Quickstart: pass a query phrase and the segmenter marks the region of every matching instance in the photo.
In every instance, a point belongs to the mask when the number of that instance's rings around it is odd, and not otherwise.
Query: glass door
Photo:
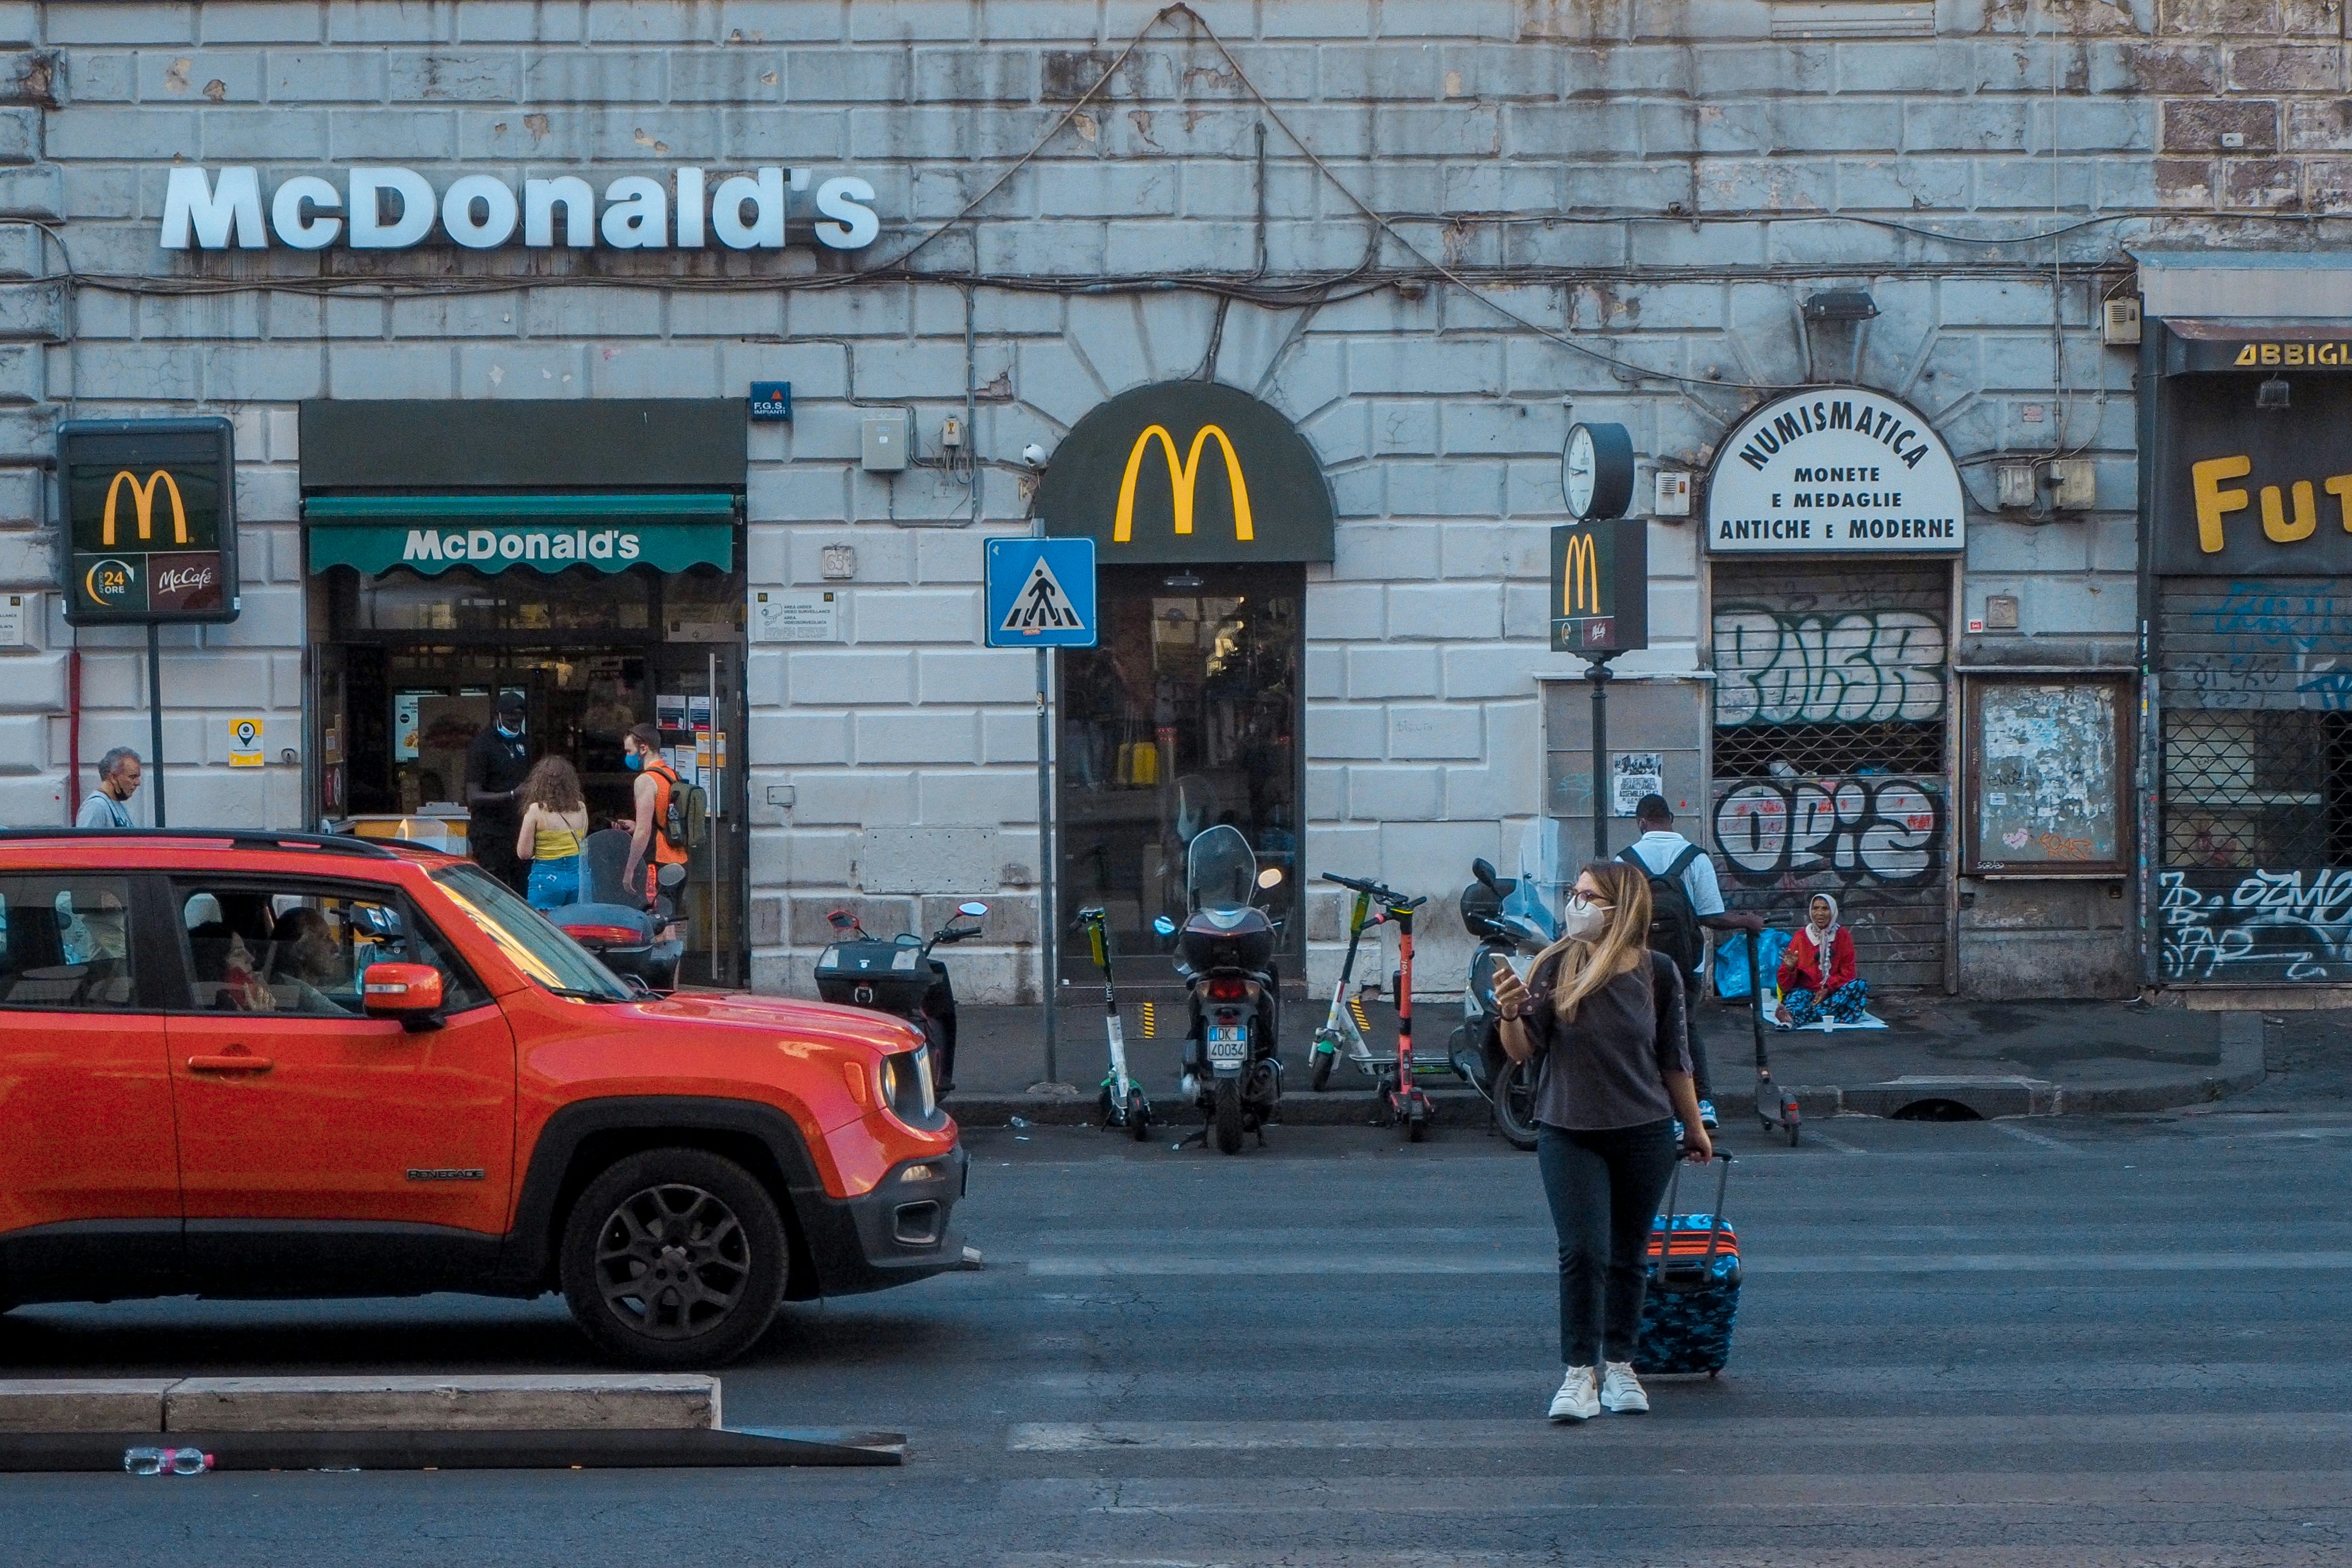
[[[654,653],[652,709],[668,758],[683,782],[691,787],[688,880],[677,904],[688,922],[688,946],[679,975],[684,982],[733,988],[747,983],[748,966],[743,930],[747,844],[743,837],[742,783],[742,654],[739,643],[667,645]]]
[[[1061,910],[1102,905],[1118,954],[1160,957],[1165,946],[1150,930],[1155,915],[1184,915],[1183,858],[1192,837],[1210,826],[1229,822],[1247,837],[1261,866],[1280,866],[1285,878],[1264,901],[1272,918],[1285,923],[1279,949],[1292,976],[1302,975],[1301,844],[1304,568],[1289,566],[1111,567],[1098,574],[1099,645],[1061,654],[1057,758]],[[1088,963],[1087,946],[1065,920],[1063,975],[1074,977]]]

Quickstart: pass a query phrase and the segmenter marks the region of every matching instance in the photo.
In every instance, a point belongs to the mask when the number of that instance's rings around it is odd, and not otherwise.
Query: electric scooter
[[[1759,961],[1759,943],[1755,932],[1748,933],[1749,977],[1748,1001],[1758,1073],[1755,1105],[1764,1132],[1785,1131],[1791,1147],[1799,1145],[1801,1134],[1801,1113],[1797,1096],[1776,1083],[1769,1068],[1762,1019],[1763,977]]]
[[[1399,929],[1400,966],[1396,989],[1399,1027],[1398,1051],[1394,1066],[1382,1068],[1376,1087],[1382,1124],[1404,1124],[1410,1142],[1423,1142],[1434,1115],[1434,1104],[1416,1082],[1412,1046],[1412,923],[1414,912],[1428,901],[1424,895],[1408,899],[1381,884],[1324,873],[1324,879],[1378,901],[1384,919],[1394,922]]]
[[[1358,890],[1351,903],[1349,945],[1324,1026],[1316,1032],[1311,1051],[1310,1087],[1318,1093],[1328,1088],[1334,1066],[1343,1057],[1369,1081],[1377,1081],[1381,1071],[1364,1033],[1369,1025],[1364,1016],[1362,998],[1350,998],[1349,989],[1365,927],[1386,922],[1385,911],[1373,911],[1370,894]],[[1364,987],[1365,996],[1376,995],[1378,981],[1370,980]]]
[[[1126,1128],[1138,1143],[1147,1139],[1152,1113],[1144,1092],[1129,1071],[1113,977],[1110,947],[1106,927],[1107,911],[1101,907],[1081,909],[1077,915],[1087,930],[1092,956],[1104,976],[1108,1060],[1108,1071],[1102,1083],[1099,1099],[1107,1127]]]

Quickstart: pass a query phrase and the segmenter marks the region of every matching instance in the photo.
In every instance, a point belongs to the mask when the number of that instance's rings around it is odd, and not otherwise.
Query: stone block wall
[[[1562,519],[1558,450],[1570,417],[1622,420],[1652,463],[1704,470],[1717,437],[1768,386],[1853,378],[1909,399],[1954,447],[1973,492],[1966,614],[1994,592],[2021,597],[2022,630],[1959,645],[1970,662],[2094,664],[2129,641],[2136,554],[2132,364],[2096,338],[2099,298],[2129,284],[2126,245],[2152,236],[2256,245],[2324,243],[2342,181],[2342,5],[2310,0],[1956,0],[1801,5],[1762,0],[1200,0],[1192,17],[1123,0],[368,0],[0,7],[0,589],[48,586],[46,455],[58,417],[222,411],[238,421],[247,617],[166,641],[175,817],[293,823],[294,770],[230,775],[211,751],[226,716],[255,711],[299,745],[305,615],[291,411],[307,397],[740,396],[751,377],[793,382],[796,422],[751,427],[748,568],[753,584],[820,584],[825,546],[855,550],[840,645],[750,648],[752,926],[761,987],[804,989],[822,908],[863,894],[870,833],[909,827],[992,837],[1001,940],[959,956],[976,997],[1034,988],[1035,829],[1027,661],[978,652],[982,536],[1025,526],[1024,444],[1047,446],[1098,401],[1144,381],[1210,371],[1297,418],[1326,463],[1341,517],[1337,560],[1310,574],[1307,668],[1309,858],[1453,899],[1473,853],[1503,854],[1539,800],[1537,681],[1581,668],[1545,651],[1545,529]],[[762,256],[648,252],[163,253],[155,239],[173,162],[261,164],[264,183],[373,161],[412,165],[441,189],[460,172],[614,174],[782,162],[871,178],[884,235],[856,255],[795,249]],[[54,600],[36,648],[1,651],[0,719],[39,719],[0,776],[0,820],[53,820],[63,810],[63,628]],[[1707,570],[1689,523],[1654,522],[1652,671],[1703,663]],[[84,759],[118,739],[145,747],[142,665],[121,634],[84,634]],[[2023,517],[1991,511],[1993,459],[2062,451],[2098,462],[2095,511]],[[888,480],[857,469],[857,420],[901,406],[915,411],[919,465]],[[975,387],[981,499],[938,459],[939,422],[961,412]],[[1855,329],[1805,324],[1801,298],[1831,287],[1868,288],[1881,314]],[[1433,919],[1426,985],[1446,990],[1467,938]],[[1336,962],[1319,905],[1313,979]],[[858,280],[899,256],[915,279]]]

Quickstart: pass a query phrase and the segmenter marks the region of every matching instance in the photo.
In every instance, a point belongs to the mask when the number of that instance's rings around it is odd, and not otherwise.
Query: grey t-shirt
[[[126,806],[101,790],[93,790],[85,800],[77,815],[75,826],[79,829],[125,829],[132,826]]]
[[[1692,1073],[1682,979],[1670,959],[1651,952],[1647,977],[1638,966],[1585,998],[1573,1022],[1556,1017],[1549,1000],[1556,965],[1539,970],[1531,977],[1529,1022],[1540,1064],[1533,1114],[1538,1122],[1571,1131],[1599,1131],[1644,1125],[1671,1118],[1675,1112],[1664,1083],[1666,1072]]]

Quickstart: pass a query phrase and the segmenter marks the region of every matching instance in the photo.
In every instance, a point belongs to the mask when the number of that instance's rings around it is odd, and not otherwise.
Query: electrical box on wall
[[[2029,462],[1998,465],[1995,472],[1998,506],[2003,509],[2021,509],[2032,507],[2037,499],[2037,482],[2034,465]]]
[[[2046,467],[2046,480],[2053,509],[2074,511],[2093,509],[2096,504],[2096,471],[2095,463],[2086,457],[2053,460]]]
[[[1663,517],[1688,517],[1691,514],[1691,475],[1686,471],[1661,470],[1655,474],[1654,515]]]
[[[908,411],[900,410],[865,418],[861,423],[861,468],[866,472],[894,473],[905,470],[908,465],[912,438],[912,416]]]
[[[2108,346],[2133,346],[2140,343],[2142,333],[2142,308],[2140,300],[2136,297],[2105,300],[2102,324],[2103,342]]]

